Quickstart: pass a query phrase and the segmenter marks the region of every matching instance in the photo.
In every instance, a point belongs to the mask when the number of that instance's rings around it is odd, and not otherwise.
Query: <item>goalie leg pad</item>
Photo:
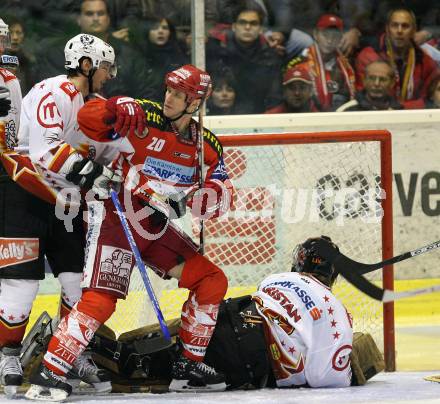
[[[371,335],[367,333],[356,332],[353,336],[353,348],[350,356],[353,375],[352,378],[352,385],[363,385],[372,377],[385,369],[385,365],[383,357]]]
[[[52,335],[58,324],[58,318],[51,319],[51,318],[45,310],[36,321],[33,326],[24,339],[22,346],[21,361],[23,369],[26,369],[41,353],[46,351],[47,346]]]

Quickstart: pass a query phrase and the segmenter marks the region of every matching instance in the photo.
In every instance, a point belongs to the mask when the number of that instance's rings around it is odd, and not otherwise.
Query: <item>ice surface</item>
[[[196,394],[188,393],[176,393],[154,394],[147,393],[135,394],[114,394],[102,396],[73,394],[68,400],[69,403],[89,403],[100,401],[110,404],[122,404],[128,402],[135,402],[153,404],[168,404],[179,403],[191,404],[214,403],[255,404],[278,403],[285,404],[289,403],[308,404],[373,403],[395,404],[404,403],[440,403],[440,383],[430,382],[423,380],[424,375],[440,374],[440,370],[436,372],[406,372],[384,373],[377,375],[369,382],[365,386],[335,389],[268,389],[253,391],[240,391]],[[2,395],[0,399],[0,403],[12,403]],[[20,394],[18,401],[25,402],[24,398]]]

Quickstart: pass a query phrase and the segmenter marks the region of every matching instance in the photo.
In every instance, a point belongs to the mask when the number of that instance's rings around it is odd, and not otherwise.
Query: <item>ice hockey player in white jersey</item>
[[[33,302],[38,292],[39,280],[44,279],[44,259],[45,255],[55,276],[61,283],[60,317],[64,316],[81,297],[81,281],[84,259],[84,225],[81,212],[70,220],[70,227],[56,216],[55,199],[67,188],[75,190],[75,186],[65,178],[74,162],[86,159],[94,175],[92,183],[99,183],[117,179],[113,171],[103,166],[114,158],[113,152],[107,155],[105,144],[95,145],[88,141],[78,128],[76,115],[90,93],[98,92],[106,81],[113,77],[115,56],[113,48],[97,37],[81,34],[69,40],[65,48],[65,63],[68,74],[49,78],[36,84],[23,99],[17,145],[5,145],[1,158],[9,179],[1,183],[1,227],[3,232],[0,236],[15,255],[5,260],[0,257],[0,347],[2,351],[2,359],[9,359],[3,366],[0,361],[0,381],[11,388],[11,397],[21,381],[21,368],[18,356]],[[87,353],[79,357],[69,377],[81,380],[93,385],[97,391],[109,391],[111,387],[107,374],[96,367]],[[115,115],[129,128],[133,118],[125,107],[131,103],[129,99],[127,104],[121,104]],[[6,377],[13,372],[19,376],[9,383]]]
[[[333,295],[331,288],[337,275],[332,266],[313,252],[314,239],[309,239],[296,247],[293,254],[292,272],[270,275],[262,281],[253,297],[257,309],[264,321],[266,342],[274,376],[278,387],[308,386],[313,387],[343,387],[350,386],[351,380],[350,354],[352,349],[353,334],[351,316],[340,301]]]

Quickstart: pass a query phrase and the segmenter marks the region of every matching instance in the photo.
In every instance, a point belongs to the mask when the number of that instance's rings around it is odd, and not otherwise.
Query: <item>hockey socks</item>
[[[79,300],[81,298],[82,292],[80,285],[82,276],[82,273],[63,272],[58,275],[58,279],[61,285],[61,294],[60,298],[59,315],[61,319],[70,312],[72,308]]]
[[[49,343],[48,349],[44,357],[44,364],[55,373],[61,375],[65,375],[72,367],[74,363],[87,347],[99,326],[107,320],[115,310],[116,298],[108,294],[95,291],[85,291],[77,305],[73,308],[69,314],[62,319],[55,333]]]
[[[223,272],[219,268],[204,257],[199,254],[186,261],[178,287],[186,288],[191,291],[188,299],[184,304],[182,310],[182,323],[179,334],[183,349],[182,354],[187,358],[198,361],[203,361],[207,347],[214,331],[217,320],[219,305],[225,294],[227,289],[227,280]]]
[[[38,281],[34,280],[2,279],[0,289],[0,347],[7,346],[15,347],[20,345],[24,336],[26,327],[28,323],[32,304],[38,291]]]

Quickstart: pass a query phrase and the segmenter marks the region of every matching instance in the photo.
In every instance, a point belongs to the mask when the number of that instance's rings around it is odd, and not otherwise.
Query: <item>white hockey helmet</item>
[[[65,69],[77,69],[80,65],[80,59],[84,57],[90,58],[94,69],[103,68],[107,68],[111,76],[115,78],[117,71],[115,61],[115,53],[113,47],[97,37],[89,34],[78,34],[67,42],[64,50],[65,56]]]
[[[9,29],[8,25],[4,22],[4,20],[0,18],[0,53],[2,53],[5,49],[10,47],[10,36]]]

